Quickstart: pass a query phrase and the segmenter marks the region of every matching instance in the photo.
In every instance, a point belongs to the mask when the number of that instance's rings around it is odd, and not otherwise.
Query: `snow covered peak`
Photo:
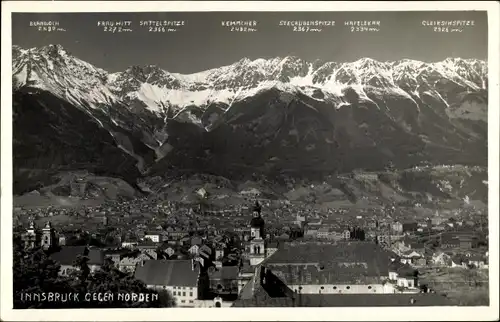
[[[40,48],[40,50],[39,51],[50,55],[52,56],[61,55],[59,56],[67,55],[68,53],[61,45],[55,44],[50,44],[50,45]]]
[[[359,59],[353,63],[357,65],[366,67],[373,66],[378,66],[376,67],[384,66],[384,63],[378,61],[371,58],[365,57],[360,59]]]
[[[302,59],[296,56],[290,55],[292,56],[278,57],[277,56],[276,60],[281,60],[281,63],[286,64],[293,64],[302,63],[303,61]]]
[[[19,83],[42,87],[58,93],[62,96],[67,95],[88,101],[104,102],[108,100],[119,100],[128,105],[140,105],[154,111],[161,111],[163,106],[176,106],[180,108],[189,105],[207,106],[211,102],[221,102],[230,105],[236,101],[252,95],[266,88],[275,87],[281,90],[300,91],[306,95],[322,92],[326,95],[337,95],[343,87],[350,86],[361,88],[368,86],[380,89],[386,92],[394,92],[424,90],[446,90],[441,84],[448,82],[460,86],[466,90],[471,89],[487,88],[487,67],[486,62],[474,59],[450,58],[438,63],[428,63],[407,59],[391,62],[382,62],[369,58],[362,58],[355,61],[342,63],[315,61],[311,63],[295,56],[253,59],[244,58],[232,64],[187,75],[165,71],[156,65],[131,66],[124,71],[110,74],[69,54],[64,48],[58,45],[51,45],[27,50],[13,46],[13,72]]]
[[[239,65],[246,65],[250,63],[252,61],[249,58],[245,57],[241,59],[236,63]]]
[[[109,91],[106,87],[107,76],[107,72],[88,63],[70,55],[61,45],[49,45],[41,48],[32,48],[28,50],[17,49],[18,56],[13,58],[13,76],[15,81],[18,86],[26,85],[39,88],[50,91],[57,96],[67,99],[76,104],[83,102],[90,104],[97,104],[108,103],[114,99]]]
[[[165,76],[169,74],[156,65],[152,65],[140,66],[135,65],[129,67],[123,72],[120,73],[120,74],[135,78],[143,82],[147,81],[150,76],[154,75],[160,75]]]
[[[23,49],[19,46],[16,45],[12,46],[12,58],[14,62],[16,62],[22,54],[26,52],[27,51]]]

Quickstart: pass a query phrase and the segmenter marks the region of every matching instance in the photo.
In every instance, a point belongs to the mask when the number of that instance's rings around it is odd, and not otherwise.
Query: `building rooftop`
[[[212,272],[209,271],[210,280],[211,279],[212,279],[219,280],[217,279],[226,280],[234,280],[238,279],[239,270],[237,266],[223,266],[222,268],[216,269]]]
[[[392,258],[398,257],[392,252],[384,249],[374,243],[364,242],[341,242],[333,244],[332,243],[310,242],[301,242],[297,243],[287,243],[269,258],[265,262],[265,266],[273,270],[272,266],[301,266],[302,270],[306,264],[317,270],[321,268],[321,275],[326,276],[334,274],[375,277],[376,276],[388,276],[388,268]],[[311,273],[315,272],[311,267]]]
[[[399,268],[397,272],[399,276],[404,277],[410,278],[418,276],[418,271],[410,266],[410,265],[407,264]]]
[[[380,283],[382,279],[383,273],[379,274],[369,274],[369,272],[365,266],[360,264],[361,265],[345,266],[341,266],[330,269],[321,270],[320,266],[310,265],[299,266],[295,265],[280,265],[276,266],[270,265],[265,266],[275,275],[287,285],[310,285],[333,284],[357,284],[361,283],[366,284],[371,284]]]
[[[279,242],[275,241],[271,241],[267,243],[267,248],[271,248],[276,249],[279,247]]]
[[[105,255],[103,251],[99,249],[93,248],[91,248],[88,253],[88,255],[87,255],[89,259],[88,264],[91,265],[103,265],[104,263],[104,259]]]
[[[178,286],[183,286],[196,287],[198,278],[199,270],[197,265],[195,265],[193,270],[193,262],[190,260],[147,260],[144,264],[138,266],[135,272],[135,278],[140,280],[147,285]]]
[[[62,265],[72,265],[79,255],[82,256],[86,256],[88,253],[88,248],[85,246],[61,246],[59,251],[55,252],[50,255],[50,258],[55,261]]]

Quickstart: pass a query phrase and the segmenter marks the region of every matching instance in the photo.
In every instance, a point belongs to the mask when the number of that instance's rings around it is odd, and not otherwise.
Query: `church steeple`
[[[250,222],[251,232],[251,238],[254,239],[262,239],[264,236],[264,228],[265,224],[264,220],[261,216],[261,207],[257,200],[253,208],[253,217]]]
[[[28,230],[27,228],[27,233],[30,234],[35,234],[36,232],[36,227],[34,221],[30,221],[29,226]]]
[[[29,227],[23,235],[24,243],[25,243],[25,247],[29,249],[32,249],[36,247],[39,239],[39,233],[35,224],[33,220],[30,220]]]
[[[252,266],[257,265],[262,262],[265,258],[265,252],[264,232],[264,228],[265,224],[264,220],[261,215],[261,208],[260,203],[256,202],[253,208],[253,217],[250,223],[251,232],[250,251],[250,263]]]
[[[48,221],[45,226],[42,230],[42,249],[47,250],[55,246],[56,240],[55,235],[55,231],[52,226],[50,222],[51,221]]]

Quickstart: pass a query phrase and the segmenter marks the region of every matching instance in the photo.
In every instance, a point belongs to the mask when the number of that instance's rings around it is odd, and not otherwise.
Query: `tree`
[[[135,278],[132,274],[122,272],[115,268],[110,261],[106,261],[100,270],[91,274],[88,264],[88,258],[80,255],[73,264],[77,270],[67,277],[59,275],[60,265],[51,259],[49,254],[40,248],[30,249],[24,249],[22,241],[19,234],[14,234],[13,281],[14,309],[29,308],[99,308],[154,307],[168,307],[175,306],[175,299],[168,291],[157,291],[148,289],[146,285]],[[159,295],[157,300],[148,302],[129,302],[119,301],[118,296],[114,296],[111,301],[83,301],[84,294],[89,293],[138,293]],[[28,293],[48,294],[53,293],[80,293],[80,301],[26,301],[23,295]]]
[[[167,259],[166,257],[167,257],[161,246],[158,246],[155,251],[157,255],[157,258],[158,260]]]
[[[29,293],[34,294],[39,294],[51,292],[70,292],[71,287],[66,279],[59,277],[60,265],[49,258],[46,252],[40,248],[32,250],[23,249],[23,244],[17,236],[14,236],[13,271],[13,285],[14,309],[31,308],[47,308],[54,307],[55,302],[29,302],[25,301],[25,294]]]
[[[79,255],[75,261],[74,260],[73,266],[77,269],[74,273],[74,275],[75,279],[79,281],[83,284],[86,282],[90,274],[90,269],[88,266],[89,257]]]

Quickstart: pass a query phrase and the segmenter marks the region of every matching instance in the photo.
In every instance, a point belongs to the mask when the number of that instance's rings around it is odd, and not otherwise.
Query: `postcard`
[[[499,130],[498,3],[472,2],[213,2],[209,1],[161,2],[16,2],[2,4],[2,205],[2,320],[232,320],[494,320],[498,318],[498,148]]]

